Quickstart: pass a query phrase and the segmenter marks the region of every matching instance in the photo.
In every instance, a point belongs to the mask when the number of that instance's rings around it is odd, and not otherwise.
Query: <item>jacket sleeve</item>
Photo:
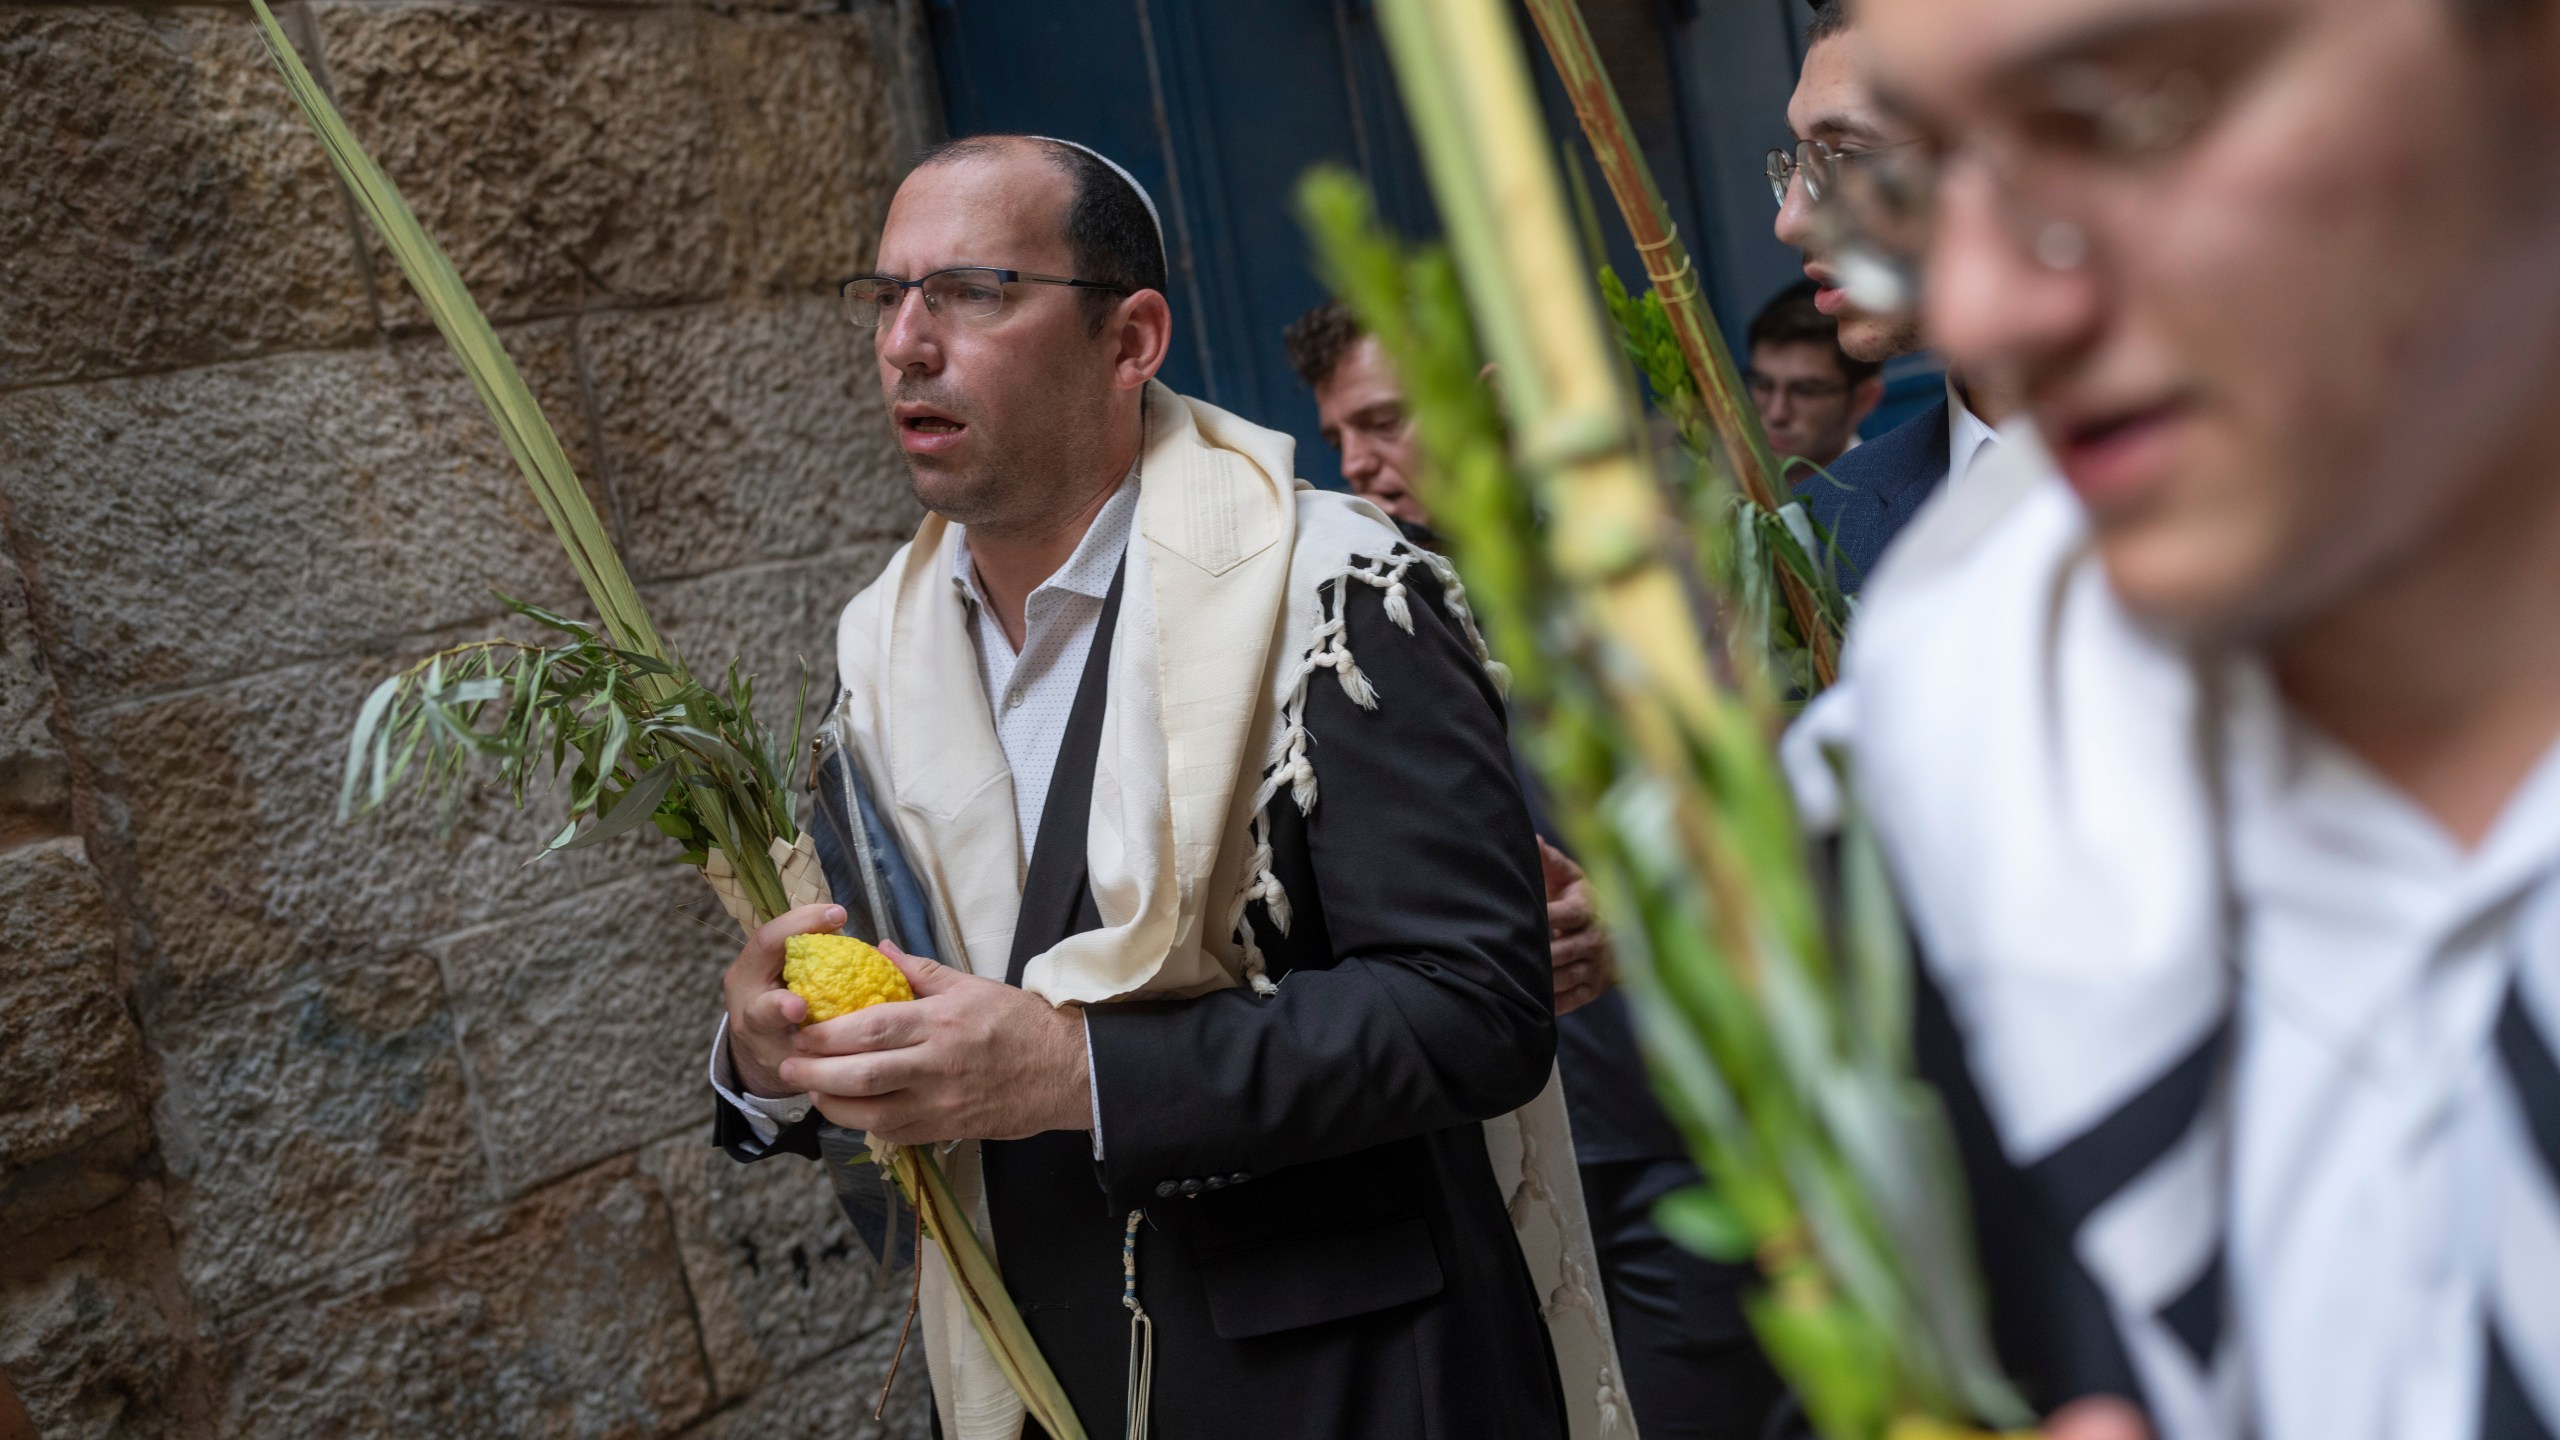
[[[1285,790],[1273,803],[1277,872],[1299,906],[1292,927],[1315,926],[1323,942],[1317,958],[1306,959],[1307,931],[1290,937],[1301,960],[1268,999],[1240,986],[1188,1000],[1130,1002],[1088,1009],[1088,1030],[1102,1131],[1102,1179],[1116,1209],[1211,1187],[1502,1114],[1531,1101],[1549,1078],[1555,1042],[1543,883],[1531,828],[1512,767],[1501,700],[1429,584],[1410,585],[1412,634],[1392,624],[1374,587],[1349,585],[1348,642],[1377,696],[1374,710],[1359,709],[1329,672],[1314,677],[1305,716],[1319,791],[1302,825]]]

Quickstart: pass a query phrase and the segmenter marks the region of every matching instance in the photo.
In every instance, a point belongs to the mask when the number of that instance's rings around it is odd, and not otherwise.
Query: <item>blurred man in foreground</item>
[[[1802,70],[1787,109],[1793,148],[1770,153],[1768,174],[1780,206],[1774,227],[1781,242],[1803,249],[1817,309],[1837,322],[1840,350],[1857,362],[1875,365],[1928,348],[1928,338],[1915,314],[1864,309],[1850,297],[1848,267],[1816,222],[1816,200],[1841,170],[1905,146],[1914,138],[1906,126],[1876,103],[1867,75],[1865,43],[1844,0],[1814,0]],[[1854,593],[1893,538],[1931,496],[1964,478],[1997,441],[1995,428],[2014,407],[1998,387],[1950,372],[1945,397],[1832,465],[1830,475],[1797,478],[1797,495],[1832,535],[1844,585]]]
[[[2548,423],[2560,376],[2560,11],[2545,0],[1860,0],[1879,93],[1917,141],[1859,168],[1843,195],[1876,253],[1917,261],[1933,338],[1959,368],[2012,370],[2046,448],[2003,456],[1914,527],[1868,591],[1840,705],[1820,712],[1850,748],[1925,956],[1921,1043],[1966,1145],[2003,1353],[2039,1403],[2083,1402],[2049,1431],[2272,1440],[2551,1436],[2560,1422],[2560,494]]]
[[[1700,1179],[1685,1145],[1653,1096],[1589,887],[1579,867],[1552,844],[1535,785],[1522,770],[1546,877],[1557,1017],[1557,1050],[1586,1206],[1639,1432],[1656,1440],[1759,1440],[1782,1396],[1778,1380],[1758,1351],[1737,1303],[1753,1269],[1700,1259],[1674,1246],[1650,1218],[1657,1200]],[[1340,301],[1327,301],[1291,324],[1284,339],[1292,364],[1316,395],[1322,432],[1340,450],[1345,476],[1419,542],[1435,545],[1415,482],[1425,461],[1400,385],[1379,344]]]
[[[1818,285],[1808,278],[1782,291],[1755,317],[1748,332],[1749,358],[1744,379],[1774,453],[1783,461],[1800,460],[1810,467],[1828,467],[1858,443],[1857,429],[1883,397],[1880,365],[1848,357],[1839,344],[1837,322],[1817,308]],[[1803,474],[1804,466],[1796,466],[1789,473]]]

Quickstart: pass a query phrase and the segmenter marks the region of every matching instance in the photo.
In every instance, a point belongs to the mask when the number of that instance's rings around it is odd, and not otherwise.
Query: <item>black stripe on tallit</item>
[[[2496,1026],[2496,1045],[2517,1098],[2526,1128],[2553,1183],[2560,1187],[2560,1067],[2545,1036],[2528,1009],[2519,984],[2511,983]]]
[[[2220,1068],[2230,1027],[2227,1019],[2149,1086],[2075,1138],[2027,1168],[2030,1178],[2059,1225],[2075,1233],[2097,1209],[2165,1156],[2191,1130],[2203,1112]]]
[[[2026,1172],[2010,1161],[1974,1079],[1965,1039],[1914,934],[1914,1059],[1923,1078],[1940,1096],[1963,1165],[1995,1346],[2003,1368],[2038,1410],[2049,1410],[2082,1396],[2107,1393],[2144,1404],[2143,1391],[2130,1363],[2109,1302],[2078,1256],[2068,1232],[2055,1225]]]
[[[2544,1421],[2522,1383],[2496,1325],[2485,1326],[2486,1358],[2479,1440],[2554,1440],[2553,1432]]]
[[[2201,1367],[2209,1367],[2221,1335],[2226,1309],[2225,1251],[2218,1245],[2210,1260],[2194,1282],[2157,1312],[2162,1324],[2178,1338]]]

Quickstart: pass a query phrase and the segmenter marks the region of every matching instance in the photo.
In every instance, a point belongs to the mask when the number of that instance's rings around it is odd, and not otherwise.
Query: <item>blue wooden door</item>
[[[1300,474],[1338,486],[1338,466],[1317,434],[1313,402],[1286,364],[1280,331],[1321,296],[1291,204],[1297,178],[1319,161],[1349,164],[1367,177],[1389,222],[1419,238],[1437,225],[1368,0],[932,0],[928,11],[949,132],[1020,131],[1086,143],[1126,165],[1153,193],[1167,220],[1177,341],[1163,377],[1176,388],[1298,437]],[[1649,0],[1584,0],[1608,63],[1629,95],[1645,145],[1706,275],[1709,297],[1735,340],[1760,301],[1793,278],[1794,260],[1768,236],[1769,204],[1755,156],[1784,134],[1783,106],[1796,61],[1787,0],[1708,0],[1701,14]],[[1578,131],[1523,20],[1557,137],[1578,145]],[[1598,201],[1614,262],[1630,274],[1634,255],[1603,191]],[[1695,81],[1708,60],[1719,73],[1703,93]]]

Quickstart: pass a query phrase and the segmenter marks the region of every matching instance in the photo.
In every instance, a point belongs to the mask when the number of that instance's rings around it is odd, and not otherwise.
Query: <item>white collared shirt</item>
[[[1069,559],[1026,597],[1024,644],[1015,652],[981,589],[965,536],[954,552],[953,585],[970,616],[980,678],[1013,782],[1021,863],[1026,873],[1052,775],[1112,578],[1120,565],[1134,525],[1138,488],[1133,475],[1100,509]]]
[[[1946,381],[1949,410],[1949,466],[1944,488],[1949,491],[1958,490],[1981,461],[2001,440],[1997,431],[1970,409],[1951,374]]]
[[[2549,969],[2560,956],[2560,746],[2546,755],[2478,847],[2466,851],[2419,806],[2344,749],[2289,715],[2261,668],[2251,667],[2235,686],[2231,764],[2232,873],[2243,911],[2239,1064],[2235,1076],[2230,1258],[2242,1341],[2256,1385],[2254,1433],[2272,1440],[2388,1440],[2478,1433],[2490,1282],[2498,1273],[2502,1204],[2500,1177],[2516,1164],[2492,1032],[2518,967]]]

